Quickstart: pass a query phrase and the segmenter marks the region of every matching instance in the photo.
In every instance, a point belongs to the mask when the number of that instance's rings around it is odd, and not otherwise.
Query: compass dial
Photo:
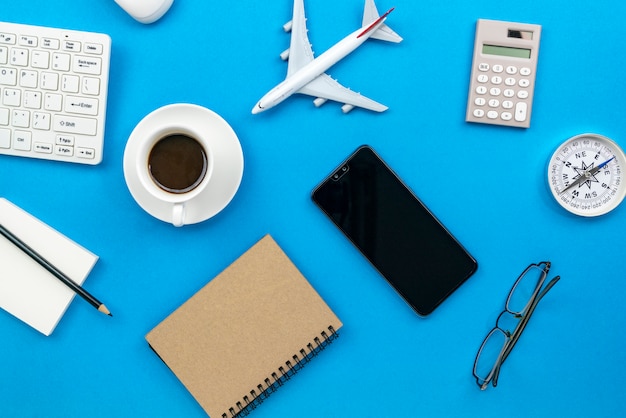
[[[620,147],[610,139],[596,134],[582,134],[571,138],[561,144],[551,157],[548,168],[548,183],[553,196],[562,207],[575,214],[588,217],[602,215],[617,207],[626,194],[626,180],[623,173],[626,168],[626,157]]]

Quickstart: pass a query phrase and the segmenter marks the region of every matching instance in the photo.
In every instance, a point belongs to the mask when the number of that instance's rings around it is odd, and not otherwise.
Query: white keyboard
[[[103,34],[0,22],[0,154],[96,165],[102,161],[111,41],[108,35]]]

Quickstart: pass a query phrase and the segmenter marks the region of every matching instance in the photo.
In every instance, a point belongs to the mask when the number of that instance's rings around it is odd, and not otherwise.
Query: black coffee
[[[184,134],[172,134],[159,140],[152,149],[148,158],[148,168],[154,182],[165,191],[172,193],[185,193],[192,190],[200,184],[207,171],[208,162],[206,152],[200,143],[193,138]]]

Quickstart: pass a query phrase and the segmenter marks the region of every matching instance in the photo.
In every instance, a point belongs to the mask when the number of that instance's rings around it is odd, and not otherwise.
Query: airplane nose
[[[258,103],[253,107],[252,112],[252,114],[256,114],[262,112],[264,110],[260,105],[260,103]]]

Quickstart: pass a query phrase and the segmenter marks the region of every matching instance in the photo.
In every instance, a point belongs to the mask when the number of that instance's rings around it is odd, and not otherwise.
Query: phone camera
[[[337,171],[333,174],[332,179],[335,181],[339,180],[339,179],[349,171],[349,167],[348,165],[344,165]]]

